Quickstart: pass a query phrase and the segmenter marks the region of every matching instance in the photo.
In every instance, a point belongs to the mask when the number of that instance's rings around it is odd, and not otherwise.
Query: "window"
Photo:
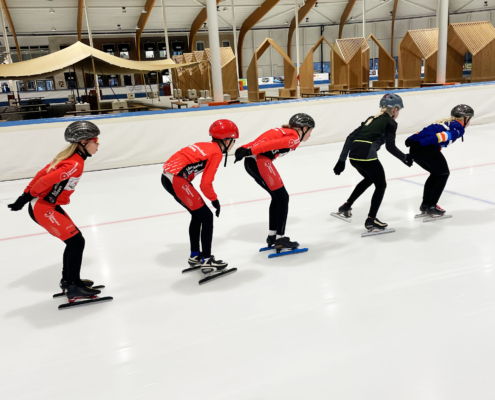
[[[182,55],[184,49],[183,42],[181,41],[175,41],[177,42],[172,42],[171,47],[172,45],[173,55]]]
[[[131,75],[125,75],[123,76],[124,80],[124,85],[129,86],[133,85],[132,84],[132,80]]]
[[[230,41],[228,40],[223,40],[222,43],[222,47],[230,47]]]
[[[116,75],[110,75],[109,77],[108,75],[108,80],[109,86],[119,86],[118,76]]]
[[[36,88],[35,81],[26,81],[27,85],[27,89],[28,91],[32,91],[36,90]]]
[[[150,58],[155,58],[156,43],[148,42],[148,43],[144,43],[145,57],[149,59]]]
[[[120,58],[127,59],[131,58],[129,56],[130,47],[129,44],[123,43],[122,44],[118,44],[118,47]]]
[[[113,55],[115,55],[115,45],[113,44],[103,44],[103,51],[108,54]]]
[[[199,51],[204,51],[204,43],[203,41],[199,41],[197,42],[196,43],[196,50]]]
[[[160,58],[167,58],[166,48],[166,44],[164,43],[158,43],[159,55]]]
[[[75,89],[76,87],[76,83],[75,76],[73,72],[65,72],[64,75],[66,86],[69,89]]]

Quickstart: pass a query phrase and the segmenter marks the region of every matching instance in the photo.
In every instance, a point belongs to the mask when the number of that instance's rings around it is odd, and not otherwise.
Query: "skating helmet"
[[[399,107],[397,108],[402,109],[404,108],[403,102],[400,96],[396,94],[392,93],[389,93],[384,95],[380,101],[380,107],[382,108],[386,107],[392,111],[395,107]]]
[[[209,130],[209,135],[216,139],[239,139],[239,132],[238,128],[235,123],[229,120],[225,119],[215,121],[210,127]]]
[[[313,118],[307,114],[303,113],[299,113],[294,115],[290,118],[289,125],[292,128],[298,127],[299,128],[305,128],[303,127],[314,128],[315,126],[315,122]]]
[[[451,112],[451,116],[458,118],[468,117],[471,118],[474,116],[474,112],[473,108],[469,106],[464,104],[460,104],[453,108]]]
[[[66,141],[72,143],[77,143],[81,141],[86,139],[90,139],[99,136],[100,132],[99,128],[93,123],[89,121],[77,121],[72,123],[66,128],[64,136]]]

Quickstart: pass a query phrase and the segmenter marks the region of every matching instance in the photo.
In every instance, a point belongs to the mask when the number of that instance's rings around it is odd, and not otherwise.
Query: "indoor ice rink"
[[[490,53],[477,60],[475,51],[468,71],[461,68],[462,82],[449,82],[454,53],[442,53],[460,23],[478,23],[495,37],[495,5],[481,1],[455,0],[423,1],[387,0],[345,1],[183,0],[182,9],[173,1],[103,1],[57,1],[41,6],[27,0],[18,3],[2,0],[2,17],[16,25],[21,46],[29,46],[30,32],[38,31],[53,46],[67,36],[77,39],[76,18],[64,28],[60,13],[83,12],[82,38],[87,45],[91,21],[95,41],[91,48],[104,50],[110,34],[124,37],[143,15],[150,14],[147,30],[141,25],[142,42],[167,31],[166,52],[188,31],[203,7],[219,7],[217,29],[210,15],[192,42],[199,53],[198,40],[220,34],[220,43],[235,28],[237,40],[244,22],[253,15],[260,19],[247,33],[241,69],[244,75],[266,37],[278,41],[282,50],[297,6],[301,20],[294,30],[292,61],[299,65],[320,35],[333,44],[331,58],[338,56],[340,24],[345,38],[362,38],[362,57],[378,57],[378,48],[364,37],[363,24],[387,50],[400,54],[400,43],[415,39],[418,31],[436,32],[437,49],[421,60],[426,66],[419,79],[406,78],[407,71],[400,69],[389,90],[379,90],[371,79],[357,88],[336,83],[337,71],[327,72],[328,82],[313,81],[313,95],[304,97],[301,77],[294,96],[284,96],[285,85],[261,85],[267,70],[282,76],[282,58],[270,51],[258,60],[257,90],[249,84],[231,100],[213,98],[205,108],[199,99],[175,97],[173,89],[185,84],[167,57],[151,62],[171,71],[157,92],[161,106],[144,88],[140,105],[127,101],[141,112],[108,112],[110,87],[103,87],[103,94],[85,115],[76,108],[63,117],[27,118],[20,101],[31,95],[17,84],[13,101],[10,93],[0,93],[0,103],[17,110],[0,112],[0,400],[76,399],[273,400],[486,400],[495,399],[495,256],[492,231],[495,219],[495,80],[475,77],[477,73],[491,74]],[[437,120],[447,118],[455,105],[467,104],[475,110],[464,136],[442,150],[451,171],[439,204],[452,218],[424,222],[418,215],[428,173],[418,165],[407,166],[382,147],[378,153],[388,184],[377,217],[396,232],[362,238],[373,192],[372,186],[353,204],[351,222],[332,217],[362,178],[348,160],[340,176],[333,172],[347,136],[365,120],[379,112],[379,102],[387,92],[400,95],[404,105],[397,118],[396,146],[407,154],[406,139]],[[62,206],[86,238],[81,276],[105,287],[99,297],[111,296],[114,300],[59,310],[69,299],[52,297],[59,291],[64,244],[30,219],[27,206],[15,213],[8,208],[21,195],[32,178],[66,145],[63,134],[71,122],[91,120],[100,129],[98,152],[85,161],[85,171],[68,205]],[[220,118],[233,121],[239,127],[239,140],[219,167],[213,185],[221,206],[220,216],[214,219],[212,254],[238,271],[201,285],[202,271],[181,272],[188,267],[190,214],[167,193],[161,182],[163,163],[182,147],[210,140],[209,127]],[[296,113],[310,114],[316,125],[308,141],[274,162],[290,196],[286,235],[309,251],[270,259],[274,251],[260,252],[267,242],[270,197],[246,172],[243,161],[235,163],[234,150],[273,128],[283,126]],[[113,61],[108,54],[96,61],[96,67],[124,71],[132,60]],[[41,25],[26,26],[25,20],[54,7],[44,24],[59,26],[60,34]],[[120,34],[104,24],[127,7]],[[43,95],[48,111],[69,88],[59,89]],[[0,84],[20,81],[0,65]],[[132,68],[133,86],[152,67]],[[214,90],[218,85],[213,49],[209,65]],[[319,49],[313,53],[315,64],[330,63],[328,48],[321,59]],[[14,54],[17,40],[10,29],[4,32]],[[391,41],[389,28],[396,19],[396,37]],[[252,101],[253,93],[276,101]],[[173,109],[176,101],[189,104],[187,108]],[[191,182],[199,190],[202,174]],[[125,96],[125,84],[115,90]],[[441,21],[448,14],[450,28]],[[183,62],[201,63],[185,56]],[[30,74],[21,78],[28,87]],[[235,3],[237,20],[230,14]],[[65,68],[55,70],[63,79]],[[451,40],[447,51],[459,44]]]

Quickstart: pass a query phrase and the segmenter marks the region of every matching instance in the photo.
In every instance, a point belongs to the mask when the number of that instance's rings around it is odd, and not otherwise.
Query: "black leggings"
[[[191,252],[200,252],[200,238],[201,240],[201,244],[202,254],[204,258],[208,258],[211,256],[211,252],[213,233],[213,214],[209,208],[205,204],[197,210],[191,210],[177,197],[172,184],[166,176],[162,175],[161,180],[163,187],[174,197],[176,201],[189,211],[191,215],[191,221],[189,226],[190,248]]]
[[[80,280],[80,273],[85,245],[85,240],[80,230],[77,234],[64,241],[66,245],[63,255],[63,259],[62,280],[67,281],[69,285],[72,284],[78,284]],[[29,204],[29,216],[37,223],[38,223],[35,218],[31,204]],[[55,210],[61,214],[66,215],[64,210],[60,206],[56,206]]]
[[[255,159],[250,157],[245,159],[245,168],[249,175],[264,189],[271,195],[271,201],[269,209],[269,231],[276,231],[277,235],[284,235],[287,221],[289,201],[289,195],[284,186],[272,192],[261,176]]]
[[[424,188],[423,199],[423,204],[429,206],[437,205],[445,187],[450,174],[449,168],[446,160],[439,148],[435,145],[429,145],[431,146],[417,147],[411,147],[410,153],[414,161],[424,169],[430,173],[430,175],[426,181]]]
[[[380,206],[387,186],[384,169],[379,160],[367,161],[360,161],[350,160],[351,165],[365,178],[357,185],[348,200],[348,203],[353,204],[373,183],[375,186],[375,190],[371,202],[371,206],[369,212],[369,218],[376,218]]]

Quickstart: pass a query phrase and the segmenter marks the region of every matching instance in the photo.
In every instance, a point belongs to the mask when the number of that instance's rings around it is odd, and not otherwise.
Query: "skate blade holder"
[[[452,215],[446,214],[445,214],[441,216],[436,216],[426,215],[423,220],[424,223],[428,222],[432,222],[440,220],[452,218]]]
[[[113,297],[108,296],[106,297],[99,297],[95,296],[95,298],[92,298],[84,300],[77,300],[60,305],[58,307],[59,310],[63,310],[71,308],[79,307],[89,305],[111,301],[113,300]]]
[[[199,281],[199,285],[201,285],[211,281],[233,273],[237,271],[237,268],[233,268],[229,269],[217,272],[211,272],[205,273],[206,277],[202,279]]]
[[[345,217],[343,214],[339,213],[332,212],[330,215],[336,218],[350,223],[351,221],[352,223],[352,218],[350,217]]]
[[[372,229],[367,232],[364,233],[360,236],[363,237],[373,236],[380,235],[390,233],[394,233],[396,229],[392,228],[387,228],[382,230],[380,229]]]
[[[309,248],[296,248],[294,249],[288,248],[284,249],[277,249],[277,252],[268,255],[268,258],[274,258],[283,256],[296,254],[308,252]]]
[[[66,291],[64,290],[60,293],[54,294],[53,297],[54,298],[64,297],[66,295]],[[92,286],[93,289],[103,289],[106,287],[103,285],[100,285],[96,286]]]
[[[199,266],[195,266],[197,267],[192,267],[182,270],[183,275],[185,273],[187,273],[192,272],[200,269],[201,267]]]

